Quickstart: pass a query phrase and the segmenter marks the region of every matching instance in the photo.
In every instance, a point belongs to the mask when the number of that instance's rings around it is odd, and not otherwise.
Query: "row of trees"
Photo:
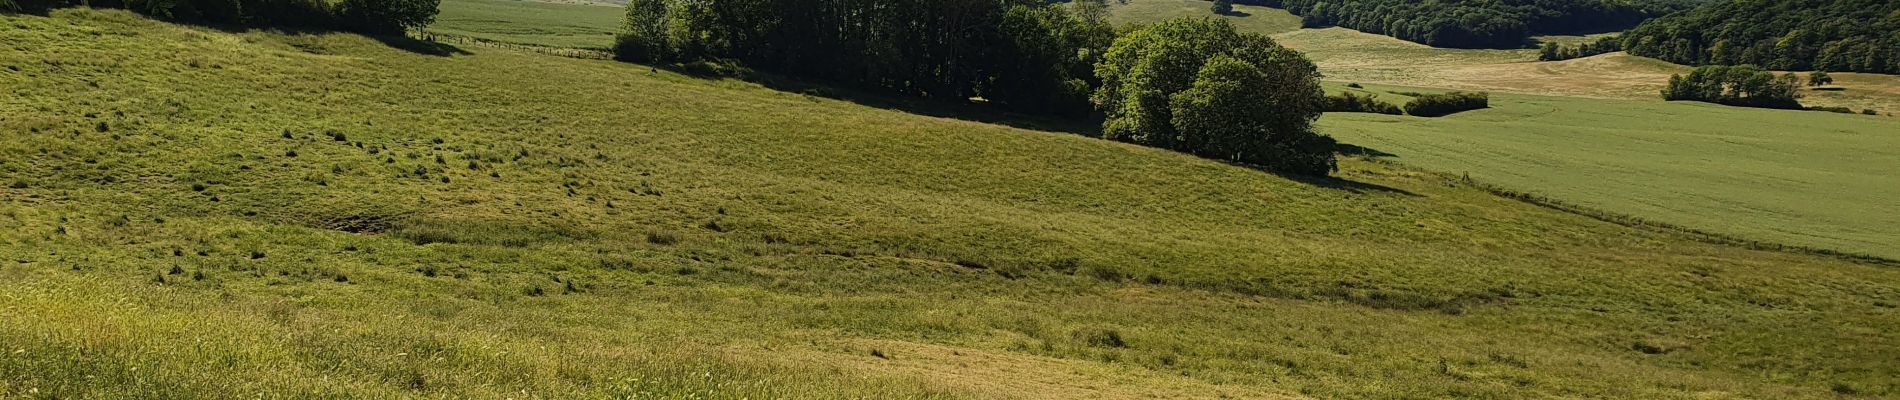
[[[1477,48],[1522,48],[1528,43],[1531,35],[1615,30],[1632,26],[1646,19],[1689,8],[1700,0],[1450,0],[1427,1],[1405,0],[1257,0],[1260,4],[1284,8],[1301,17],[1307,26],[1340,26],[1440,47]]]
[[[1587,57],[1619,51],[1621,51],[1621,42],[1619,37],[1613,36],[1607,36],[1591,42],[1584,42],[1574,47],[1562,46],[1554,42],[1545,42],[1540,49],[1540,61],[1556,61]]]
[[[623,60],[656,63],[718,62],[902,95],[955,100],[978,98],[1014,111],[1085,115],[1096,109],[1106,114],[1103,131],[1106,138],[1264,166],[1278,171],[1324,175],[1335,169],[1332,139],[1314,133],[1312,127],[1324,104],[1316,67],[1302,55],[1258,34],[1239,34],[1229,22],[1213,18],[1172,20],[1118,35],[1107,22],[1104,0],[1079,0],[1066,5],[1037,0],[719,0],[632,0],[627,9],[626,30],[617,40],[614,53]]]
[[[1630,53],[1690,65],[1728,65],[1751,64],[1778,70],[1813,70],[1900,73],[1900,0],[1746,0],[1716,2],[1693,10],[1649,21],[1623,34],[1621,46]]]
[[[1696,68],[1688,75],[1672,75],[1661,96],[1667,101],[1700,101],[1739,106],[1790,109],[1802,109],[1798,101],[1802,80],[1793,74],[1776,75],[1771,72],[1749,65],[1735,66],[1704,66]]]
[[[1100,0],[1078,2],[1076,13],[1038,0],[662,0],[632,0],[627,8],[627,28],[616,42],[617,57],[637,62],[730,61],[754,68],[915,96],[952,99],[980,97],[1018,111],[1080,114],[1088,112],[1088,89],[1095,85],[1090,68],[1115,36]]]
[[[344,29],[373,34],[402,34],[405,29],[420,28],[433,22],[440,0],[343,0],[335,2],[324,0],[0,0],[0,11],[15,12],[37,12],[59,7],[82,6],[101,8],[124,8],[154,17],[186,22],[228,25],[290,27],[313,29]]]

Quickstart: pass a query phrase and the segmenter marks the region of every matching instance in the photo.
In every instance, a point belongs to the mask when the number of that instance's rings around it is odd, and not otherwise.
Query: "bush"
[[[1323,175],[1336,169],[1330,138],[1314,133],[1311,127],[1323,108],[1324,96],[1319,87],[1317,68],[1300,53],[1283,47],[1263,35],[1238,33],[1228,21],[1210,18],[1192,19],[1182,18],[1148,26],[1129,33],[1116,40],[1095,70],[1103,85],[1094,95],[1097,104],[1107,115],[1103,128],[1105,138],[1186,152],[1206,157],[1256,164],[1280,172]]]
[[[438,10],[440,0],[342,0],[337,6],[337,11],[341,24],[355,31],[374,34],[401,34],[408,29],[418,29],[432,23]]]
[[[1338,95],[1326,97],[1325,112],[1349,112],[1372,113],[1395,115],[1400,115],[1404,112],[1397,106],[1377,99],[1377,94],[1369,93],[1363,96],[1358,95],[1353,92],[1345,92]]]
[[[1411,102],[1406,105],[1404,109],[1407,114],[1423,117],[1438,117],[1465,111],[1488,108],[1488,94],[1481,92],[1450,92],[1442,94],[1425,94],[1418,96]]]
[[[1867,115],[1879,115],[1879,114],[1876,110],[1872,109],[1863,109],[1860,114]]]

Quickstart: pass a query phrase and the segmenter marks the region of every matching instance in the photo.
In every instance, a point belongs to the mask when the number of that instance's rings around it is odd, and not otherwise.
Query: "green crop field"
[[[589,3],[583,4],[519,0],[446,0],[441,2],[439,15],[428,31],[508,43],[554,47],[604,49],[612,46],[614,36],[620,27],[624,9],[616,6]]]
[[[1669,231],[1632,228],[1506,199],[1436,174],[1347,159],[1340,180],[1298,180],[1161,150],[777,91],[748,82],[700,79],[623,63],[571,59],[490,47],[445,48],[340,34],[237,33],[172,25],[117,11],[59,10],[50,17],[0,15],[0,394],[34,398],[227,398],[231,397],[484,398],[1823,398],[1900,396],[1900,269],[1707,243]],[[1534,98],[1508,98],[1501,109],[1446,118],[1444,125],[1525,118]],[[1329,130],[1384,122],[1328,117]],[[1588,113],[1631,113],[1607,104]]]
[[[1900,169],[1900,118],[1728,107],[1703,103],[1681,103],[1500,94],[1492,96],[1492,108],[1441,118],[1392,117],[1367,114],[1328,114],[1322,121],[1323,130],[1347,142],[1391,154],[1393,160],[1434,170],[1448,172],[1597,209],[1765,241],[1900,258],[1900,213],[1900,177],[1890,173]],[[1371,86],[1367,89],[1397,102],[1404,98],[1386,92],[1418,89]]]
[[[1200,0],[1107,0],[1110,7],[1110,21],[1118,25],[1137,24],[1149,24],[1181,17],[1207,17],[1214,16],[1211,10],[1211,2]],[[1273,34],[1299,30],[1302,26],[1300,17],[1280,9],[1242,4],[1234,4],[1235,13],[1219,17],[1231,22],[1242,32]]]

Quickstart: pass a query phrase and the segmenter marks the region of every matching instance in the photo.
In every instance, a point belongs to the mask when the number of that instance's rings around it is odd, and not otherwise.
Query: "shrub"
[[[1442,94],[1426,94],[1418,96],[1411,102],[1406,105],[1404,109],[1407,114],[1424,117],[1438,117],[1465,111],[1488,108],[1488,94],[1481,92],[1450,92]]]
[[[1879,115],[1879,114],[1876,110],[1872,109],[1863,109],[1860,114],[1867,115]]]
[[[1373,113],[1393,115],[1400,115],[1404,112],[1397,106],[1377,99],[1377,94],[1369,93],[1363,96],[1350,92],[1345,92],[1338,95],[1328,96],[1324,108],[1324,112],[1350,112]]]

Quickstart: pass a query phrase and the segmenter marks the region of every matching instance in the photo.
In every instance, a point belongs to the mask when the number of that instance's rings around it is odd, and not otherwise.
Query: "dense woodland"
[[[626,32],[616,41],[615,54],[623,60],[664,64],[718,63],[859,87],[893,94],[959,101],[976,97],[1013,111],[1078,115],[1105,112],[1104,137],[1258,165],[1285,172],[1323,175],[1334,170],[1331,138],[1312,133],[1311,125],[1325,105],[1316,67],[1300,53],[1280,46],[1263,35],[1237,33],[1231,24],[1214,18],[1171,20],[1117,36],[1106,20],[1106,3],[1097,0],[1052,5],[1040,0],[727,0],[716,3],[688,0],[633,0],[628,7]]]
[[[949,99],[985,98],[1011,109],[1028,112],[1087,113],[1092,65],[1114,36],[1098,0],[1095,11],[1074,13],[1039,0],[728,0],[717,2],[670,0],[633,0],[628,7],[628,31],[617,41],[616,52],[622,59],[641,61],[731,60],[750,68],[819,79],[907,95]]]
[[[1696,9],[1647,22],[1623,34],[1622,47],[1630,53],[1690,65],[1732,65],[1751,64],[1777,70],[1813,70],[1900,73],[1900,0],[1741,0],[1716,2]]]
[[[1633,26],[1646,19],[1690,8],[1702,0],[1445,0],[1437,1],[1389,0],[1331,1],[1319,0],[1258,0],[1251,3],[1283,8],[1302,17],[1307,26],[1340,26],[1439,47],[1472,48],[1521,48],[1531,42],[1530,36],[1542,34],[1562,34],[1612,31]]]

